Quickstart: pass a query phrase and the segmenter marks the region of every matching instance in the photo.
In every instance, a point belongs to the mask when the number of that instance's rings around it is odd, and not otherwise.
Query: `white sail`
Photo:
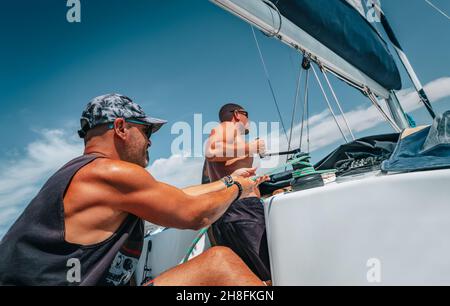
[[[369,88],[371,92],[384,99],[388,99],[391,92],[350,63],[321,43],[316,39],[277,12],[276,8],[270,6],[263,1],[255,0],[250,1],[242,0],[209,0],[214,3],[261,30],[269,34],[274,35],[284,43],[298,50],[311,54],[312,60],[320,63],[323,67],[349,83],[361,89]]]

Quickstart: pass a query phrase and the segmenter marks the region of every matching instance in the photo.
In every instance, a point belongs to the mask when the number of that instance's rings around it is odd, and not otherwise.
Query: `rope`
[[[441,9],[431,2],[432,1],[427,0],[423,0],[427,3],[437,11],[445,17],[450,20],[450,16],[447,14]]]
[[[298,161],[295,162],[296,165],[300,165],[304,166],[303,168],[295,170],[292,172],[293,176],[293,178],[297,178],[306,176],[312,174],[333,173],[334,173],[338,170],[334,169],[324,170],[315,170],[314,166],[310,163],[310,155],[308,154],[309,155],[305,155],[298,158]]]
[[[306,73],[305,84],[305,89],[304,94],[305,92],[304,99],[304,104],[303,108],[301,129],[300,136],[300,142],[299,147],[301,151],[303,140],[303,134],[305,118],[306,113],[306,109],[308,101],[308,93],[309,75],[309,71],[308,69]],[[307,118],[307,121],[309,121],[309,118]]]
[[[305,99],[306,109],[306,127],[307,145],[307,152],[309,155],[310,149],[310,135],[309,118],[310,118],[309,111],[309,92],[307,88],[306,93]]]
[[[253,177],[252,180],[256,180],[261,177],[265,176],[269,176],[281,170],[284,170],[287,166],[295,164],[301,164],[309,167],[313,167],[313,165],[309,163],[310,156],[308,154],[295,158],[278,167],[274,168],[270,171],[262,175]],[[314,170],[315,172],[313,173],[326,173],[336,171],[333,169],[331,170],[326,170],[318,171]],[[299,169],[301,170],[297,170],[293,171],[293,173],[297,173],[303,169]],[[309,160],[306,163],[305,160]]]
[[[335,173],[338,171],[336,169],[324,170],[315,170],[314,167],[310,166],[312,167],[307,167],[303,169],[294,171],[293,174],[293,178],[298,178],[313,174]]]
[[[192,242],[185,256],[182,261],[182,263],[186,263],[191,255],[195,247],[200,240],[207,232],[209,228],[210,227],[206,227],[206,228],[201,229],[199,233],[196,237]]]
[[[298,101],[298,100],[300,89],[301,78],[303,73],[303,70],[300,65],[299,77],[298,75],[298,77],[296,89],[296,93],[293,108],[291,122],[289,139],[288,146],[288,150],[286,151],[290,151],[291,147],[292,136],[294,125],[295,117]]]
[[[282,116],[280,110],[274,91],[270,78],[264,59],[261,49],[258,42],[254,28],[251,26],[252,31],[253,35],[259,54],[264,70],[265,74],[271,93],[278,113],[279,119],[281,124],[287,141],[289,141],[287,134]]]
[[[280,32],[282,27],[282,15],[277,6],[273,3],[268,0],[262,0],[263,2],[277,12],[279,19],[279,26],[277,30],[271,33],[267,33],[267,36],[272,37],[278,36]],[[270,11],[272,16],[272,20],[273,18],[272,11]],[[273,26],[274,30],[275,28],[275,26]],[[275,21],[274,24],[275,25]]]
[[[293,178],[297,178],[312,174],[319,173],[319,174],[326,173],[334,173],[338,171],[336,169],[324,170],[315,170],[313,165],[309,162],[310,158],[311,157],[307,154],[291,160],[281,166],[276,168],[265,174],[263,175],[271,175],[278,171],[282,169],[284,169],[289,165],[293,166],[291,165],[295,164],[298,165],[302,165],[305,167],[304,168],[296,170],[293,171]]]
[[[339,100],[328,78],[326,71],[322,69],[323,74],[330,90],[331,91],[335,101],[341,113],[347,128],[354,142],[355,139],[356,140],[351,128],[350,127],[344,112],[342,108]]]
[[[330,103],[327,95],[323,87],[322,83],[319,78],[317,73],[313,65],[311,65],[311,67],[315,76],[316,79],[320,87],[324,97],[327,103],[329,109],[333,117],[335,122],[339,129],[346,143],[348,143],[347,137],[345,135],[341,127],[333,110]]]

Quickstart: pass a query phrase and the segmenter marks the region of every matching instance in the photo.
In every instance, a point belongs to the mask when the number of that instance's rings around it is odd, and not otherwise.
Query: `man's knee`
[[[230,248],[221,246],[216,246],[209,249],[205,252],[205,256],[206,256],[212,261],[217,263],[218,264],[224,264],[238,260],[239,260],[239,258]]]
[[[210,267],[214,269],[214,273],[218,275],[222,275],[223,274],[228,275],[232,275],[235,273],[241,273],[246,266],[244,262],[240,258],[232,249],[226,247],[220,246],[210,248],[205,255],[207,256],[205,259]]]

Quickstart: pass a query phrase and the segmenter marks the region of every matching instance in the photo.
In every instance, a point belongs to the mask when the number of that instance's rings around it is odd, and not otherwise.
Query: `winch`
[[[260,191],[262,196],[268,195],[272,195],[274,191],[286,188],[291,186],[293,191],[305,190],[307,189],[324,186],[324,182],[322,178],[322,174],[325,173],[335,172],[335,170],[328,170],[316,171],[310,161],[311,159],[310,154],[294,150],[297,152],[289,158],[285,164],[272,170],[267,174],[270,178],[270,180],[263,183],[259,186]],[[285,151],[280,153],[276,153],[265,156],[283,155],[287,155]],[[290,166],[292,169],[276,173],[282,169],[285,169]]]

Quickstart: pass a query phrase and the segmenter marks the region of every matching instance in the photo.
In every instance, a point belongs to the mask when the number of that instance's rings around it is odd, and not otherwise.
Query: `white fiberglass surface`
[[[323,187],[277,196],[266,201],[265,208],[273,280],[275,285],[389,285],[450,284],[450,170],[433,171],[368,177],[363,179],[330,184]]]
[[[173,267],[177,266],[184,259],[194,240],[198,235],[198,231],[172,229],[169,229],[165,231],[146,238],[143,250],[136,272],[136,278],[139,285],[143,279],[145,262],[147,264],[147,268],[150,269],[148,276],[156,277],[157,276]],[[211,246],[206,236],[204,236],[199,241],[193,251],[191,257],[198,255]],[[149,241],[151,241],[151,246],[150,251],[147,255]]]

